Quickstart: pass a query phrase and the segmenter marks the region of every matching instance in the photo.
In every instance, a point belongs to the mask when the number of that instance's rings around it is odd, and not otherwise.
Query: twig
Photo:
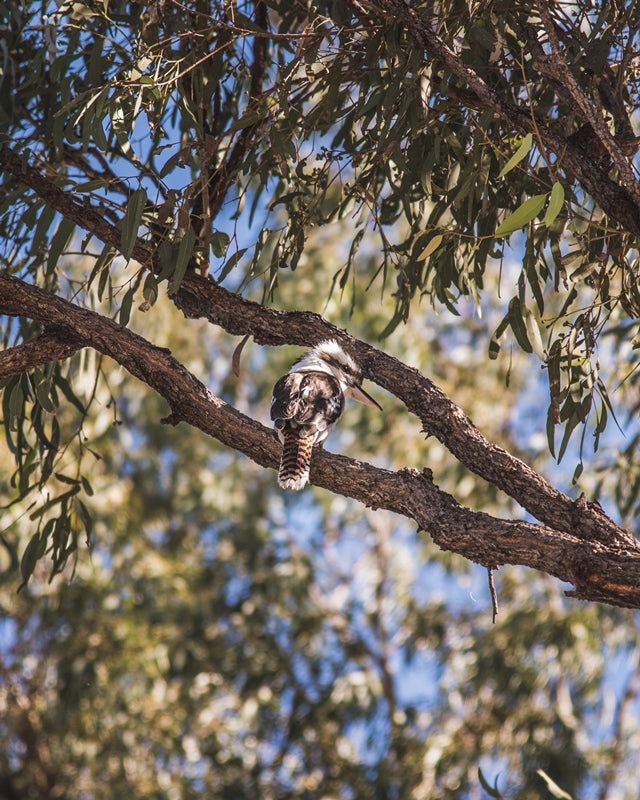
[[[498,605],[498,600],[495,586],[494,581],[494,567],[488,567],[487,569],[489,586],[492,603],[492,621],[495,625],[499,610]]]

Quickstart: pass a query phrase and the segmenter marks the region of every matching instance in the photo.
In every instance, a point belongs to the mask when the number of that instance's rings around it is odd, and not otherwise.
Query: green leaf
[[[519,297],[514,297],[510,302],[508,311],[509,323],[514,333],[516,339],[522,350],[528,353],[532,353],[532,346],[529,340],[521,303]]]
[[[559,424],[560,420],[561,386],[561,367],[560,363],[562,344],[561,340],[557,339],[551,346],[547,360],[547,365],[549,377],[550,403],[550,410],[552,413],[554,422]]]
[[[42,544],[39,530],[31,538],[23,554],[20,565],[20,570],[23,581],[22,586],[27,583],[32,574],[38,559],[41,554],[41,548]]]
[[[545,356],[539,325],[533,313],[528,309],[526,309],[525,316],[525,324],[529,340],[531,344],[533,352],[542,360],[544,360]]]
[[[389,336],[398,326],[403,320],[402,314],[400,310],[396,308],[392,317],[386,326],[383,330],[378,336],[378,340],[383,340]]]
[[[95,263],[88,280],[87,285],[90,286],[98,274],[100,274],[99,288],[98,292],[100,300],[102,296],[102,292],[100,290],[100,285],[104,283],[102,273],[104,269],[108,272],[114,257],[115,252],[112,246],[108,244],[103,247],[103,248]],[[104,290],[104,286],[102,286],[102,291]]]
[[[72,478],[61,473],[57,472],[55,475],[56,479],[64,483],[75,486],[79,483],[78,479]]]
[[[51,422],[50,446],[46,456],[42,464],[40,482],[44,485],[50,476],[53,469],[53,463],[59,447],[60,439],[60,427],[57,418],[53,415]]]
[[[524,203],[504,220],[495,231],[494,236],[498,237],[507,235],[517,230],[522,228],[534,219],[542,209],[547,198],[547,194],[540,194],[527,199]]]
[[[229,128],[229,132],[233,132],[239,130],[249,127],[261,121],[266,115],[266,109],[262,108],[263,109],[249,110],[240,117],[232,122]]]
[[[556,422],[554,407],[550,405],[547,412],[546,429],[547,440],[550,453],[555,459],[555,428]]]
[[[171,297],[179,288],[185,274],[188,265],[192,256],[195,242],[195,232],[192,226],[189,226],[186,231],[179,244],[173,273],[169,281],[168,292]]]
[[[147,199],[146,191],[141,188],[134,191],[131,195],[127,204],[126,212],[121,225],[121,252],[126,259],[130,259],[136,242],[143,212]]]
[[[119,313],[119,321],[121,325],[126,326],[130,319],[132,305],[134,292],[133,288],[129,288],[125,294],[122,301]]]
[[[562,461],[571,436],[581,419],[575,404],[569,396],[563,407],[563,412],[570,415],[565,424],[565,428],[562,440],[560,446],[557,459],[558,463]]]
[[[31,254],[36,254],[46,235],[54,218],[55,212],[53,208],[45,205],[41,210],[38,216],[38,220],[31,239],[30,248]]]
[[[87,545],[90,542],[93,529],[93,520],[85,504],[81,500],[77,500],[77,508],[79,515],[82,519],[85,529]]]
[[[500,349],[501,349],[500,340],[509,324],[509,314],[507,313],[498,326],[491,339],[489,346],[489,359],[495,360],[498,356]]]
[[[84,417],[86,410],[81,401],[74,392],[68,380],[63,375],[58,375],[56,378],[55,385],[60,388],[68,401],[74,405]]]
[[[512,156],[502,169],[498,177],[502,178],[509,172],[522,160],[523,160],[530,150],[533,143],[533,137],[531,133],[528,133],[523,139],[515,154]]]
[[[145,278],[143,289],[143,296],[145,300],[144,309],[145,310],[154,305],[158,296],[158,283],[155,275],[150,271]]]
[[[218,277],[218,281],[222,282],[227,276],[246,252],[248,248],[241,248],[233,253],[223,266]]]
[[[576,269],[570,273],[569,278],[573,282],[583,281],[592,275],[593,273],[602,268],[602,263],[595,261],[583,263]]]
[[[10,418],[14,419],[22,416],[24,404],[24,393],[22,388],[21,381],[18,380],[12,390],[9,399],[9,406]]]
[[[556,181],[553,185],[551,190],[549,202],[544,219],[544,224],[548,227],[553,223],[561,210],[564,204],[565,195],[564,188],[560,182]]]
[[[192,149],[191,145],[182,148],[168,158],[162,166],[159,175],[163,179],[175,169],[184,167],[184,165],[190,163],[193,157]]]
[[[581,460],[577,465],[574,471],[572,479],[572,484],[576,484],[579,478],[583,471],[584,465]]]
[[[52,239],[47,260],[47,272],[51,273],[56,267],[60,257],[67,247],[76,227],[74,222],[68,218],[63,218],[60,223]]]
[[[217,230],[212,233],[210,244],[214,255],[219,258],[223,258],[225,255],[231,238],[225,233]]]
[[[39,369],[36,374],[35,370],[33,375],[35,393],[38,403],[47,411],[51,412],[55,411],[55,406],[51,399],[49,382]]]
[[[420,253],[417,258],[418,261],[426,260],[429,256],[435,252],[443,241],[443,235],[439,234],[430,239],[430,240]]]

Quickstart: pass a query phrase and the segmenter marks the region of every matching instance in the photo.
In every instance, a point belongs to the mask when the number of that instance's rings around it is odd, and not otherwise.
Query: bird
[[[270,412],[274,427],[283,446],[277,481],[281,488],[299,491],[308,483],[313,446],[322,444],[338,421],[344,410],[346,396],[365,404],[382,410],[380,405],[361,388],[363,378],[362,369],[335,339],[328,339],[308,350],[274,386]]]

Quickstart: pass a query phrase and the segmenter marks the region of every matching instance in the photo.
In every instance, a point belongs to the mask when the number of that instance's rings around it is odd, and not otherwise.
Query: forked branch
[[[518,520],[505,520],[465,508],[434,484],[430,472],[413,470],[388,471],[318,449],[311,469],[311,483],[352,498],[372,508],[385,508],[413,520],[421,530],[426,530],[440,547],[492,568],[504,564],[519,564],[539,569],[574,585],[574,596],[629,607],[640,607],[640,546],[623,530],[615,537],[613,523],[601,514],[605,536],[599,539]],[[165,349],[156,346],[112,320],[10,276],[0,275],[0,313],[25,316],[42,323],[49,335],[78,346],[88,346],[112,358],[167,400],[172,410],[166,421],[175,424],[183,420],[265,467],[277,469],[281,447],[272,431],[217,398]],[[340,333],[319,317],[312,317],[307,323],[321,322],[323,328],[351,344],[353,350],[369,354],[369,360],[389,357]],[[576,504],[577,513],[590,513],[588,504]],[[413,370],[416,392],[423,376]],[[269,338],[269,324],[263,320],[263,338]],[[278,322],[274,320],[272,338],[279,338]],[[299,314],[301,324],[307,315]]]

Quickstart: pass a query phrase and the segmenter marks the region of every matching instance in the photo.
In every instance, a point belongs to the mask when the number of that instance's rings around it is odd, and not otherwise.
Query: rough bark
[[[578,520],[582,516],[594,535],[585,538],[585,528],[571,523],[568,530],[516,520],[505,520],[463,507],[434,484],[429,470],[388,471],[319,449],[312,462],[311,483],[355,499],[369,507],[388,509],[415,521],[442,548],[492,568],[505,564],[520,564],[536,568],[574,585],[574,596],[629,607],[640,607],[640,546],[624,531],[617,528],[599,509],[584,502],[573,503],[554,489],[547,502],[562,522],[566,510],[561,509],[566,499]],[[268,468],[277,469],[281,447],[273,431],[241,413],[218,398],[167,351],[109,319],[10,276],[0,274],[0,313],[32,317],[46,327],[48,337],[59,338],[61,346],[89,346],[112,358],[166,399],[172,410],[165,422],[176,424],[183,420]],[[430,382],[384,354],[346,336],[324,322],[325,333],[334,333],[355,350],[366,355],[366,365],[377,363],[402,370],[394,378],[407,386],[412,381],[418,399]],[[297,335],[311,327],[310,341],[318,336],[317,318],[299,313]],[[26,351],[15,348],[3,357],[17,365]],[[456,436],[462,436],[471,424],[462,414],[457,422],[463,426]],[[482,460],[491,460],[498,449],[490,445]],[[263,338],[270,338],[268,320],[263,320]],[[273,338],[281,338],[277,321]],[[552,488],[538,475],[540,486]],[[478,432],[475,437],[481,445],[483,440]],[[49,358],[40,351],[44,363]],[[34,364],[33,349],[29,364]]]

